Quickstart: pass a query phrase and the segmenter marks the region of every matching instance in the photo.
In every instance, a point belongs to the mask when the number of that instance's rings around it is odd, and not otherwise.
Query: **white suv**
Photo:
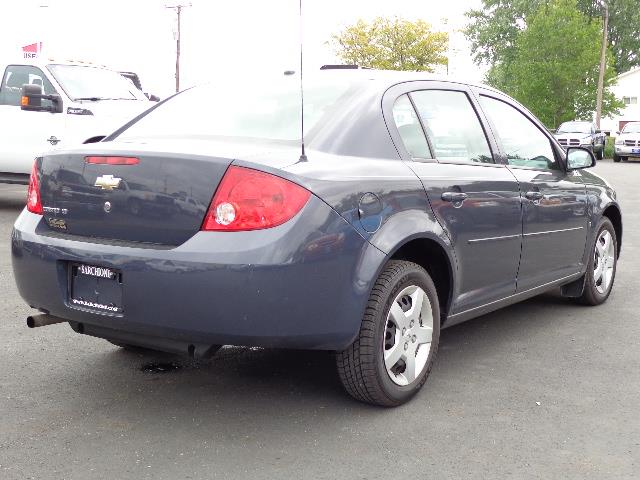
[[[615,141],[615,152],[613,158],[614,162],[619,162],[623,159],[627,159],[630,157],[640,158],[640,122],[630,122],[624,126],[621,132],[617,132],[618,135]]]
[[[0,90],[0,183],[28,183],[29,175],[35,157],[48,150],[67,147],[74,144],[98,141],[155,104],[151,101],[129,81],[113,70],[84,63],[44,61],[35,59],[11,63],[0,64],[1,83]],[[23,97],[24,86],[34,102],[28,104],[29,100]]]

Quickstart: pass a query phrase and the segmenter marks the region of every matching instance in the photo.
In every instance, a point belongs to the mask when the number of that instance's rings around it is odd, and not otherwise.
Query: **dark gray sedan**
[[[16,222],[12,237],[13,268],[20,294],[38,313],[27,319],[32,328],[66,321],[78,333],[101,337],[123,347],[138,346],[204,358],[226,344],[336,351],[338,373],[346,390],[358,400],[391,407],[405,402],[422,387],[434,362],[441,329],[553,289],[586,305],[604,303],[613,285],[622,237],[621,213],[614,190],[603,179],[585,169],[595,164],[592,152],[579,148],[563,149],[536,118],[518,103],[494,89],[406,73],[363,71],[328,71],[304,82],[304,155],[301,149],[300,86],[292,75],[190,89],[161,103],[100,142],[38,157],[32,171],[27,206]]]

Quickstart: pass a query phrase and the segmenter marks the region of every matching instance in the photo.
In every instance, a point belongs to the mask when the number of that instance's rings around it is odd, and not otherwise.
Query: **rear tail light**
[[[38,176],[38,168],[37,166],[38,160],[36,160],[33,165],[30,177],[29,185],[28,189],[27,206],[27,210],[33,213],[42,215],[43,211],[40,194],[40,190]]]
[[[85,162],[89,164],[114,165],[136,165],[139,163],[139,159],[135,157],[111,156],[85,156]]]
[[[276,176],[251,169],[235,166],[231,166],[225,174],[215,194],[203,223],[202,230],[229,231],[241,231],[271,228],[285,223],[297,214],[307,202],[310,196],[310,192],[296,184]]]

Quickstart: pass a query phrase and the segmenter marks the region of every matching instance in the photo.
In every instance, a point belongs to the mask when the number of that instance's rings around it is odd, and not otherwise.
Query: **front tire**
[[[392,260],[386,266],[378,278],[372,290],[357,338],[347,349],[337,354],[337,365],[340,378],[345,390],[357,400],[379,406],[393,407],[405,403],[422,388],[430,372],[437,352],[440,329],[440,313],[437,292],[429,275],[423,268],[413,262]]]
[[[599,160],[603,160],[604,156],[605,146],[605,144],[603,143],[596,153],[596,159]]]
[[[599,222],[595,241],[592,246],[592,251],[585,276],[585,283],[582,295],[578,300],[582,304],[594,306],[599,305],[605,302],[609,296],[614,283],[617,266],[618,247],[615,230],[611,222],[608,218],[604,217]]]
[[[621,162],[621,157],[614,153],[613,158],[613,162],[617,163]]]

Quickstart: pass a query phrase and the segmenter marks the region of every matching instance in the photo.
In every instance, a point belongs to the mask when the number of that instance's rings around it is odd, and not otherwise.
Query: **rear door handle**
[[[533,201],[537,201],[541,200],[544,196],[542,192],[536,191],[530,191],[525,193],[525,197],[529,200]]]
[[[461,192],[443,192],[441,196],[441,198],[443,201],[455,203],[460,203],[464,201],[464,200],[468,198],[468,194]]]

